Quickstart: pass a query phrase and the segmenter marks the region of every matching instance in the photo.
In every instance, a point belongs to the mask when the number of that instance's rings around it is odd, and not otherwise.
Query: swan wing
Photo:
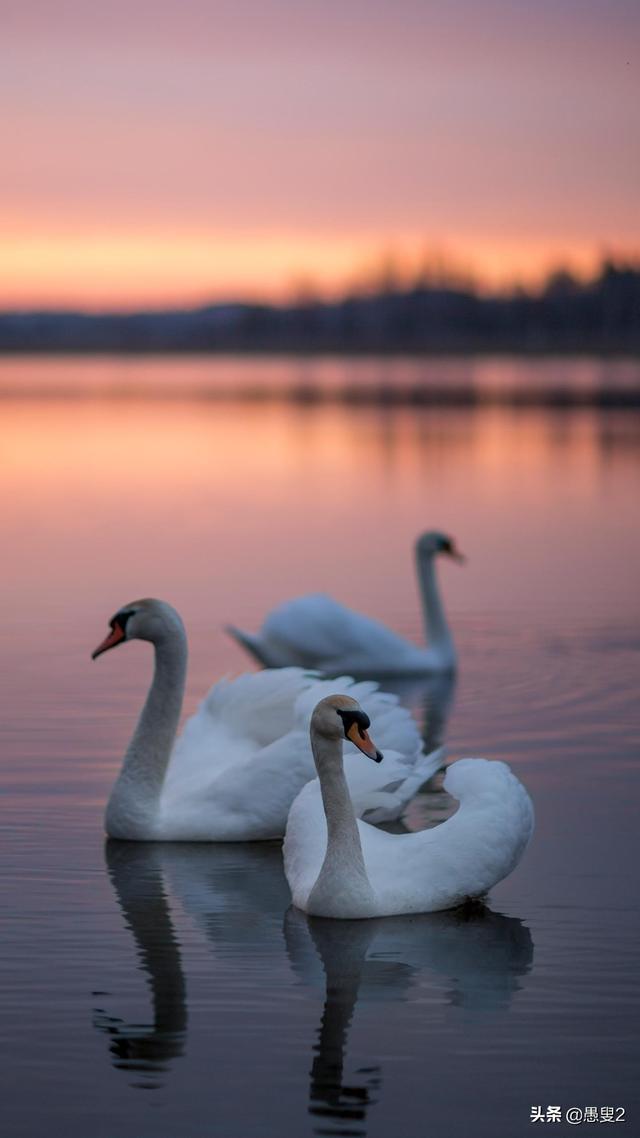
[[[232,679],[225,678],[217,682],[204,698],[195,714],[187,720],[174,748],[169,773],[175,775],[186,772],[188,765],[207,763],[206,770],[211,773],[212,766],[227,766],[235,761],[234,746],[238,747],[241,755],[267,745],[288,733],[294,727],[296,700],[314,683],[314,677],[301,669],[292,667],[244,674]]]
[[[433,759],[423,756],[420,737],[410,713],[398,703],[397,697],[379,691],[375,682],[354,682],[349,676],[328,682],[295,667],[245,675],[217,683],[187,723],[174,749],[162,794],[163,836],[196,840],[255,840],[283,836],[290,804],[315,771],[309,736],[309,720],[318,701],[336,690],[365,702],[372,722],[372,732],[379,746],[394,750],[380,769],[368,761],[349,743],[345,743],[351,789],[360,815],[369,811],[377,819],[398,817],[408,800],[433,770]]]
[[[354,681],[351,677],[341,676],[334,680],[316,680],[311,687],[299,696],[296,705],[297,724],[301,734],[308,734],[311,715],[319,699],[338,693],[349,695],[365,707],[371,721],[371,734],[377,746],[386,757],[380,766],[366,760],[351,742],[344,742],[344,767],[356,813],[375,823],[393,820],[401,816],[407,804],[420,788],[443,764],[443,748],[428,755],[423,754],[423,743],[411,713],[400,704],[396,695],[380,690],[374,681]]]
[[[215,684],[204,699],[200,711],[208,722],[223,723],[237,734],[249,738],[260,745],[266,745],[290,731],[294,724],[297,701],[302,694],[313,689],[318,681],[314,675],[298,667],[289,667],[244,674],[231,680],[225,679]]]
[[[365,709],[371,721],[371,734],[377,746],[383,753],[389,748],[404,755],[408,766],[412,766],[422,754],[422,741],[416,724],[409,710],[401,705],[396,695],[382,690],[375,681],[365,680],[356,681],[351,676],[343,675],[333,679],[314,678],[312,683],[299,694],[295,707],[296,726],[308,733],[312,714],[316,705],[321,699],[334,694],[348,695],[357,701]],[[359,753],[352,743],[344,741],[344,755]]]
[[[423,786],[444,765],[445,748],[441,747],[428,754],[420,754],[412,766],[407,763],[406,756],[387,751],[380,775],[374,783],[369,766],[363,766],[356,755],[349,755],[345,761],[345,769],[352,798],[357,815],[373,825],[394,821],[402,817],[409,803]]]
[[[451,818],[433,829],[411,834],[388,834],[361,820],[358,824],[367,874],[376,899],[375,916],[434,911],[455,907],[470,897],[482,896],[516,867],[533,832],[533,806],[525,789],[506,764],[479,759],[463,759],[450,766],[445,781],[446,789],[460,800],[459,810]],[[295,904],[304,908],[322,867],[326,850],[327,832],[318,779],[304,787],[290,810],[284,847],[285,870]]]
[[[367,871],[383,915],[453,908],[470,898],[481,897],[512,872],[520,860],[533,832],[533,807],[527,792],[506,763],[479,759],[463,759],[450,765],[445,778],[445,789],[460,801],[458,811],[444,823],[426,831],[403,835],[387,834],[361,823],[360,830]]]
[[[161,798],[161,836],[167,840],[216,841],[254,841],[283,837],[290,803],[315,771],[309,740],[301,747],[297,731],[290,730],[263,745],[261,730],[251,730],[250,716],[246,725],[236,719],[242,713],[240,704],[233,712],[207,723],[206,716],[196,716],[180,739],[172,760]]]
[[[174,747],[163,790],[163,799],[174,802],[192,799],[213,786],[219,789],[221,774],[229,775],[242,765],[257,761],[261,752],[289,735],[295,724],[295,708],[297,699],[314,681],[314,677],[296,667],[245,674],[234,679],[223,679],[213,686],[193,716],[188,719]]]

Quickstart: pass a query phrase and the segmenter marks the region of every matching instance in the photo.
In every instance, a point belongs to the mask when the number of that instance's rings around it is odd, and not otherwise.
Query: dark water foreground
[[[248,1138],[281,1135],[519,1138],[536,1130],[531,1107],[562,1107],[555,1134],[577,1132],[565,1117],[569,1109],[626,1110],[623,1135],[640,1133],[637,1081],[638,946],[637,878],[640,622],[637,605],[639,432],[636,414],[479,411],[352,413],[342,408],[210,408],[172,401],[11,401],[3,406],[2,712],[3,878],[2,1028],[3,1135],[78,1138]],[[311,921],[290,908],[278,844],[239,846],[104,844],[101,811],[151,672],[146,645],[129,645],[92,664],[89,657],[115,607],[141,594],[165,596],[183,611],[192,645],[188,711],[215,677],[246,665],[219,627],[229,618],[253,628],[271,603],[307,588],[324,588],[420,637],[408,547],[415,532],[432,524],[449,529],[469,555],[467,568],[443,567],[441,576],[462,659],[457,687],[415,685],[401,692],[433,740],[446,733],[453,758],[471,753],[509,760],[534,797],[538,829],[521,867],[481,906],[461,912],[366,922]],[[445,816],[449,803],[436,786],[413,804],[406,824],[427,826]]]

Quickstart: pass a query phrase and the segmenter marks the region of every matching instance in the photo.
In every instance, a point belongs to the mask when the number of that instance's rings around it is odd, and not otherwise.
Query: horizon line
[[[564,277],[581,289],[598,282],[608,266],[617,271],[640,272],[640,253],[630,249],[627,253],[601,251],[589,272],[581,271],[568,258],[554,262],[533,282],[521,276],[499,285],[483,281],[478,274],[459,267],[456,261],[439,260],[431,270],[426,266],[403,271],[398,262],[390,258],[368,276],[339,286],[323,287],[309,272],[298,283],[265,292],[261,290],[215,295],[203,293],[199,298],[170,299],[113,303],[84,303],[80,300],[60,303],[53,300],[24,303],[0,302],[0,315],[74,315],[91,317],[193,312],[211,309],[262,307],[273,309],[285,309],[310,305],[325,306],[338,305],[349,300],[408,294],[417,290],[458,292],[484,299],[511,299],[521,294],[531,297],[542,296],[555,279]]]

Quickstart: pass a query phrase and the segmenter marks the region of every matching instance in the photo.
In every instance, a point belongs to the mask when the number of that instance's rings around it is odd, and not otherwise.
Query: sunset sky
[[[601,253],[640,254],[640,4],[635,0],[321,0],[109,0],[5,0],[2,12],[2,176],[0,183],[0,306],[120,307],[287,295],[307,281],[328,293],[364,279],[390,254],[408,271],[426,257],[447,257],[489,285],[535,279],[561,259],[586,273]]]

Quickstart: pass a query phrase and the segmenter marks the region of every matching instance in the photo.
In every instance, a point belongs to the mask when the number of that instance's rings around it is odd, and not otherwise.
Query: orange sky
[[[326,0],[319,6],[284,0],[140,0],[134,5],[115,0],[106,8],[84,0],[52,6],[37,0],[23,0],[3,20],[3,177],[0,183],[0,306],[61,305],[125,307],[251,296],[282,296],[307,279],[328,292],[367,278],[390,252],[407,273],[426,258],[447,258],[492,285],[537,277],[562,259],[587,273],[602,252],[640,253],[640,59],[640,5],[630,0],[449,0],[447,6],[425,0]]]

